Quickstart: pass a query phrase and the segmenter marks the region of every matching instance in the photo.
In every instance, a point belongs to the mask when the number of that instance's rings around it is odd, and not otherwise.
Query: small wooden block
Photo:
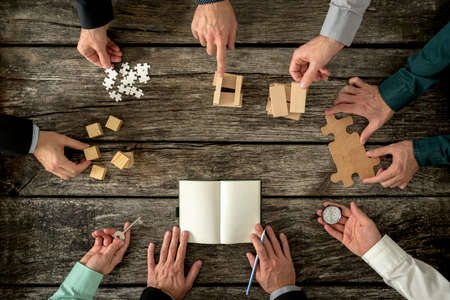
[[[85,155],[86,160],[93,160],[101,158],[101,153],[100,155],[99,147],[97,146],[92,146],[83,150]]]
[[[304,89],[300,87],[300,83],[295,82],[291,82],[291,95],[290,112],[293,113],[304,113],[305,111],[306,97],[307,93],[307,89]]]
[[[289,114],[288,110],[286,94],[285,86],[282,84],[271,84],[270,87],[269,91],[271,102],[272,113],[274,117],[286,116]]]
[[[224,73],[224,77],[220,77],[215,73],[213,84],[216,88],[214,94],[213,101],[213,105],[217,106],[234,107],[242,107],[242,100],[243,96],[241,92],[243,80],[243,76],[234,74]],[[234,93],[230,92],[222,92],[222,88],[234,89]]]
[[[122,169],[126,167],[130,160],[130,158],[123,153],[119,151],[114,155],[114,156],[111,161],[111,163],[120,169]]]
[[[97,165],[93,165],[90,173],[90,177],[94,178],[98,180],[103,180],[105,176],[107,169],[101,166]]]
[[[134,156],[133,152],[124,152],[123,154],[127,156],[129,159],[128,163],[126,164],[124,168],[130,168],[134,166]]]
[[[106,123],[105,127],[110,129],[116,132],[119,131],[123,123],[123,121],[111,115],[110,115]]]
[[[101,126],[100,123],[94,123],[89,125],[88,125],[85,127],[88,134],[89,138],[93,138],[98,137],[103,135],[103,131]]]

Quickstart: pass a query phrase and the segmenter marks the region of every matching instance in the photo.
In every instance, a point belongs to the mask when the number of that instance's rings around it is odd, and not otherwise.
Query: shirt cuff
[[[363,15],[350,8],[338,6],[330,2],[330,6],[326,17],[321,30],[320,34],[327,37],[331,38],[342,43],[347,46],[350,46],[362,21]],[[362,7],[364,12],[367,7]]]
[[[197,0],[197,4],[200,5],[209,4],[219,2],[225,1],[223,0]]]
[[[415,158],[417,162],[420,167],[438,165],[445,165],[450,163],[450,135],[446,136],[442,136],[427,138],[413,140],[413,149]]]
[[[402,249],[388,236],[384,235],[382,239],[378,242],[369,250],[361,258],[382,277],[385,278],[389,278],[389,274],[407,258],[408,254]]]
[[[294,285],[289,285],[291,286],[285,286],[278,289],[272,292],[270,296],[270,300],[273,300],[284,294],[289,293],[287,292],[297,291],[301,291],[301,288]]]
[[[67,277],[62,285],[62,287],[71,289],[71,295],[82,295],[87,297],[85,298],[93,298],[102,280],[103,275],[93,270],[78,262],[77,262]]]
[[[39,127],[37,125],[33,124],[33,131],[32,140],[28,154],[33,154],[35,151],[37,146],[39,135]]]
[[[402,69],[396,73],[382,82],[379,87],[380,94],[382,98],[389,107],[396,112],[405,106],[414,99],[417,97],[412,91],[414,91],[414,87],[408,86],[408,84],[412,84],[413,80],[412,78],[407,78],[409,77],[407,73],[404,69]]]

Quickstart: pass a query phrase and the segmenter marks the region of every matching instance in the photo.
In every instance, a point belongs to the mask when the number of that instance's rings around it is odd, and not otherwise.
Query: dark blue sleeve
[[[75,0],[77,4],[77,8],[80,21],[82,28],[87,29],[92,29],[100,27],[105,25],[109,23],[114,18],[112,5],[111,0]]]
[[[213,3],[225,1],[223,0],[197,0],[197,4],[200,5]]]
[[[174,300],[169,295],[162,291],[158,289],[151,287],[147,287],[143,292],[140,298],[140,300]]]
[[[274,299],[276,300],[307,300],[306,295],[302,292],[304,291],[290,291],[292,292],[285,293]]]
[[[3,155],[21,156],[28,154],[32,142],[33,132],[33,124],[31,120],[10,116],[4,115],[0,115],[0,153],[5,154]]]

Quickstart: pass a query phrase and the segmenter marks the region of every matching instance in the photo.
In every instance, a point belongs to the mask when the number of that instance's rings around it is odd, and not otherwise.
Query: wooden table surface
[[[272,118],[266,114],[265,108],[270,82],[290,82],[288,68],[293,49],[319,34],[330,1],[282,0],[266,1],[250,0],[232,1],[239,24],[237,50],[228,54],[227,71],[244,75],[243,109],[212,107],[214,59],[208,56],[191,35],[190,25],[195,6],[193,0],[162,1],[114,0],[115,18],[108,33],[122,47],[125,61],[133,64],[146,62],[151,64],[151,82],[144,86],[145,97],[114,103],[102,86],[104,72],[88,63],[75,49],[80,33],[74,0],[0,1],[0,113],[32,118],[43,130],[53,130],[101,147],[104,163],[109,166],[106,179],[101,183],[89,177],[88,171],[69,181],[64,181],[46,172],[32,156],[21,158],[0,157],[0,298],[5,299],[39,299],[51,296],[73,266],[91,246],[90,231],[107,226],[118,227],[142,214],[145,223],[133,231],[131,245],[122,263],[104,279],[96,299],[137,299],[146,284],[146,248],[151,241],[161,244],[163,233],[177,223],[175,213],[179,178],[258,178],[263,182],[262,220],[289,236],[298,282],[310,299],[402,299],[370,267],[327,234],[315,220],[314,212],[327,200],[348,204],[354,200],[378,225],[381,231],[388,234],[413,256],[430,264],[448,277],[450,273],[450,216],[450,167],[429,167],[420,169],[404,191],[363,184],[355,177],[355,184],[350,189],[330,182],[329,177],[336,169],[326,146],[334,137],[322,135],[320,129],[325,123],[324,110],[329,107],[350,76],[359,76],[371,83],[378,84],[405,64],[407,57],[422,47],[448,20],[448,0],[373,0],[351,48],[344,49],[329,64],[332,75],[329,81],[314,83],[308,94],[306,112],[299,121]],[[236,245],[189,245],[186,265],[190,266],[195,259],[202,259],[204,264],[196,283],[186,299],[246,299],[244,292],[250,272],[244,252],[252,250],[251,244]],[[399,112],[370,139],[367,148],[371,149],[402,140],[450,133],[450,101],[447,75],[445,80]],[[88,140],[84,126],[94,122],[104,122],[110,113],[124,120],[123,128],[116,135],[107,130],[102,138]],[[135,149],[135,168],[121,171],[108,164],[116,150]],[[360,132],[368,122],[364,118],[354,117],[355,124],[348,129]],[[256,285],[249,299],[265,299],[269,296]],[[382,165],[387,167],[391,160],[383,158]]]

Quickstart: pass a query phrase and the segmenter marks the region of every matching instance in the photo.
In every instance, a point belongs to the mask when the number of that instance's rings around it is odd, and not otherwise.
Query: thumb
[[[192,287],[195,280],[199,273],[202,266],[202,262],[201,260],[197,260],[192,266],[188,273],[187,278],[186,276],[186,281],[190,289]]]
[[[255,255],[254,255],[251,253],[247,253],[247,257],[250,265],[251,267],[252,268],[253,268],[255,259]]]
[[[308,88],[314,80],[315,76],[316,77],[318,70],[317,66],[315,64],[311,63],[310,63],[308,68],[304,75],[303,76],[300,83],[301,88]]]
[[[66,136],[64,136],[63,143],[64,141],[64,146],[74,149],[78,150],[82,150],[90,146],[89,145],[89,144],[84,143]]]
[[[107,69],[112,67],[111,64],[110,57],[106,50],[106,46],[104,49],[96,49],[97,53],[99,57],[100,61],[101,64],[104,69]]]
[[[361,134],[360,139],[361,144],[363,144],[364,145],[373,133],[378,129],[374,122],[369,122],[369,123],[366,127]]]
[[[368,151],[367,154],[370,158],[384,156],[390,154],[391,154],[391,150],[390,146],[387,146],[383,147]]]

